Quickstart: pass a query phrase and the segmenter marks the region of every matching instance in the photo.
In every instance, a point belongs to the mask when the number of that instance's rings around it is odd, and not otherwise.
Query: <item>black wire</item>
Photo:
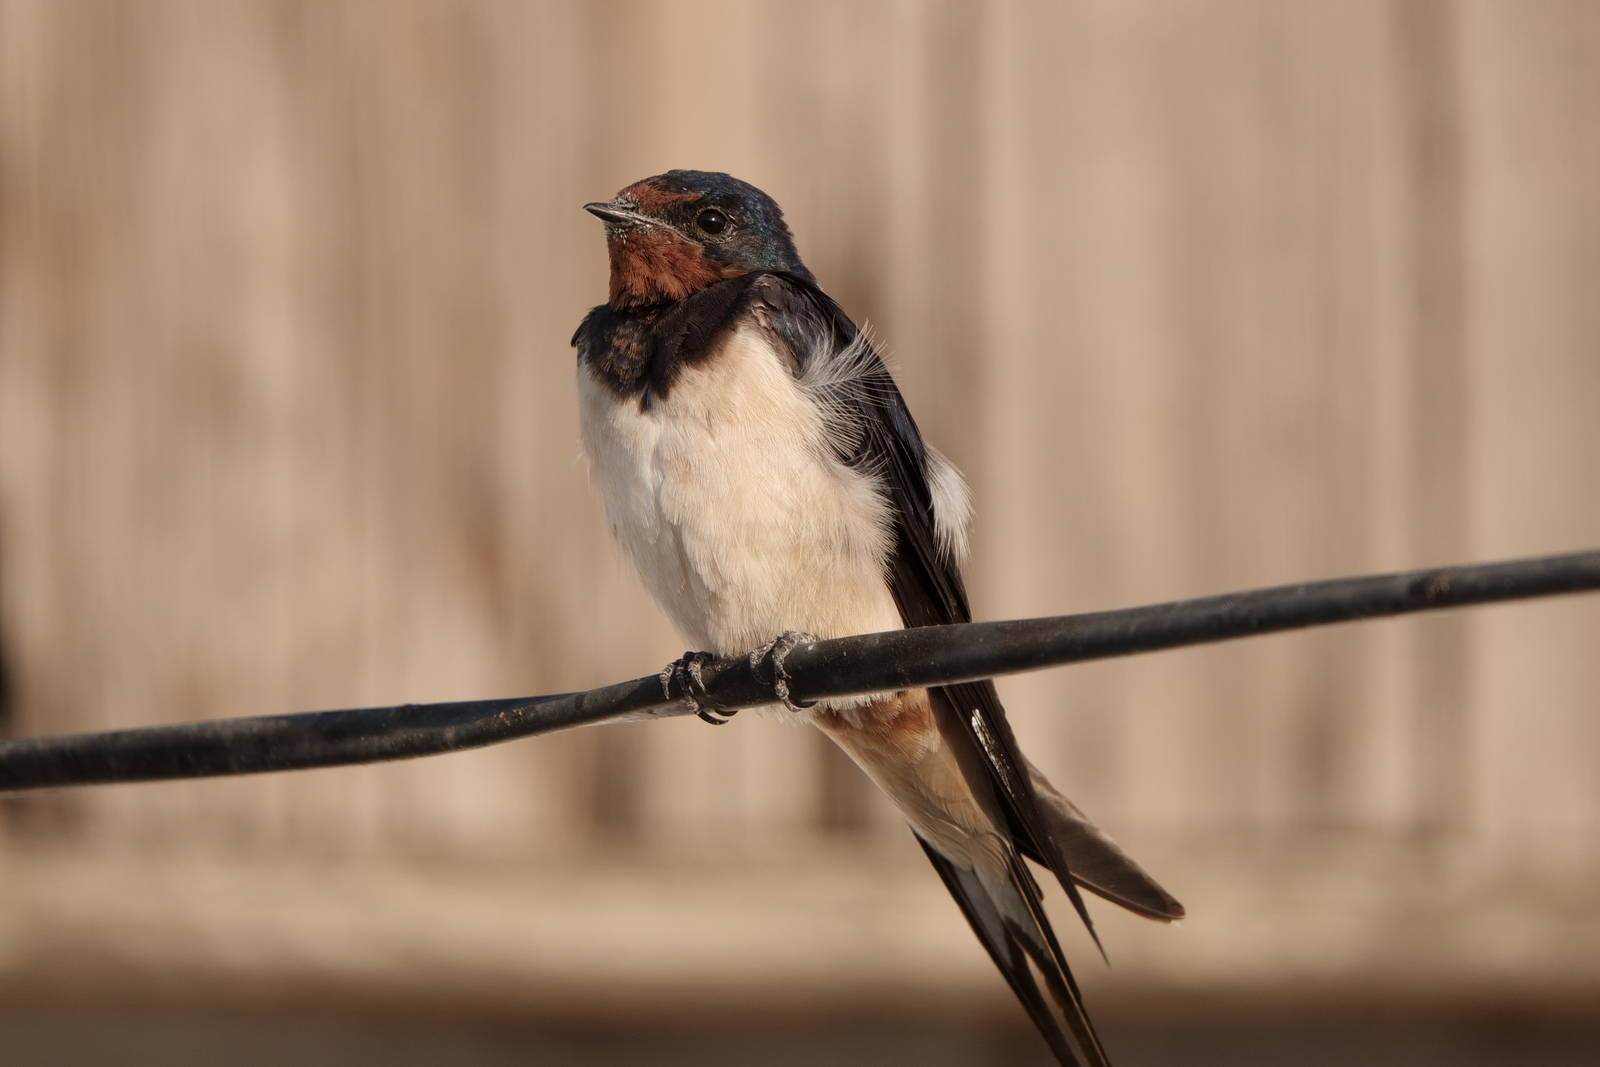
[[[796,701],[955,682],[1078,662],[1362,619],[1600,589],[1600,550],[1561,556],[1307,583],[1128,609],[1045,618],[919,628],[802,644],[786,660],[792,694]],[[0,791],[102,783],[244,774],[373,762],[451,752],[575,726],[689,714],[692,709],[665,696],[659,676],[649,676],[588,691],[550,696],[373,708],[218,720],[99,733],[0,741]],[[712,705],[725,708],[749,707],[773,700],[768,673],[741,657],[706,664],[703,675]]]

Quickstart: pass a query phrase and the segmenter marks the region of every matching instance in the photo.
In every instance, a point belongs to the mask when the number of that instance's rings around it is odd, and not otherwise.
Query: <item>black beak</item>
[[[584,209],[604,221],[608,227],[629,227],[645,225],[655,225],[656,221],[634,210],[636,205],[621,199],[608,202],[596,202],[585,204]]]

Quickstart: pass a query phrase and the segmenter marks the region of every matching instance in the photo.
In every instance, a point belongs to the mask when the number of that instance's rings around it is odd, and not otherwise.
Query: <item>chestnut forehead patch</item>
[[[629,186],[623,190],[620,195],[633,201],[641,212],[648,214],[659,214],[674,205],[693,202],[701,199],[701,194],[691,191],[670,190],[657,185],[650,178]]]

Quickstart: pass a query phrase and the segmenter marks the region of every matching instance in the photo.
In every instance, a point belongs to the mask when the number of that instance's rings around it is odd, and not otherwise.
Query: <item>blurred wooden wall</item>
[[[576,689],[653,669],[682,650],[606,537],[577,452],[569,333],[605,289],[601,234],[577,206],[669,166],[729,170],[775,194],[823,283],[882,334],[924,428],[971,476],[980,508],[972,586],[987,618],[1082,610],[1347,573],[1569,549],[1600,544],[1600,7],[1585,0],[934,4],[5,1],[0,3],[0,643],[12,689],[6,731],[28,735],[229,715]],[[1004,684],[1027,748],[1093,813],[1133,844],[1227,839],[1245,850],[1337,831],[1393,842],[1464,842],[1495,871],[1551,856],[1600,863],[1600,603],[1588,599],[1349,628],[1042,674]],[[706,837],[755,865],[765,839],[866,842],[909,858],[904,831],[811,733],[745,721],[719,732],[682,722],[580,733],[416,764],[31,797],[0,805],[13,840],[165,842],[261,854],[537,857],[614,840],[623,851]],[[1218,877],[1199,848],[1167,875],[1179,889]]]

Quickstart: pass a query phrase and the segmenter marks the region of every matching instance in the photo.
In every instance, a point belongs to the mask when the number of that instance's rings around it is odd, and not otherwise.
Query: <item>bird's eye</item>
[[[728,227],[729,218],[723,211],[713,208],[709,208],[700,212],[696,219],[696,225],[703,232],[710,235],[716,235],[721,233]]]

